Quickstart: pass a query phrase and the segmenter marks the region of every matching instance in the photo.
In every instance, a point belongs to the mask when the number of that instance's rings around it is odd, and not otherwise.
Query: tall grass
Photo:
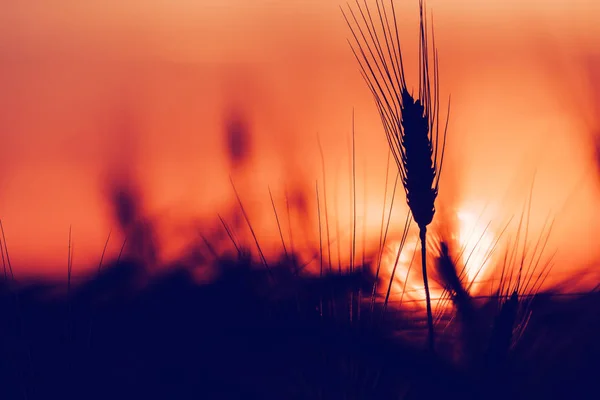
[[[387,140],[396,162],[402,181],[408,205],[420,232],[422,269],[426,298],[429,335],[428,339],[429,349],[434,350],[434,327],[426,263],[427,247],[427,227],[432,222],[435,212],[435,205],[443,163],[448,119],[444,128],[440,129],[440,99],[438,65],[438,56],[432,29],[430,44],[424,1],[419,0],[419,73],[418,94],[411,93],[407,86],[394,1],[375,0],[376,11],[372,12],[366,0],[362,4],[356,0],[357,13],[348,4],[348,14],[342,10],[353,37],[352,50],[359,64],[362,75],[373,96],[380,114]]]

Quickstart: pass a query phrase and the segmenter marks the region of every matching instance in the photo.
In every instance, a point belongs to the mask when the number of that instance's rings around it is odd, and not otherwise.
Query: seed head
[[[408,205],[412,212],[414,220],[420,227],[430,225],[435,212],[434,204],[437,194],[437,188],[434,183],[436,172],[432,161],[433,149],[428,133],[428,119],[420,100],[415,101],[407,91],[403,89],[402,94],[403,102],[401,110],[401,128],[402,134],[401,142],[404,153],[402,160],[405,173],[404,184],[406,189]]]
[[[350,44],[361,69],[362,74],[376,102],[388,141],[402,178],[408,205],[417,224],[422,229],[431,223],[435,212],[435,201],[437,197],[446,139],[447,118],[440,136],[439,116],[440,110],[438,68],[438,57],[432,30],[432,52],[429,47],[427,20],[425,16],[423,0],[419,0],[420,18],[419,57],[419,88],[416,97],[407,89],[394,1],[375,0],[376,12],[371,11],[366,0],[356,0],[357,13],[348,5],[348,15],[342,10],[353,36],[355,42]]]

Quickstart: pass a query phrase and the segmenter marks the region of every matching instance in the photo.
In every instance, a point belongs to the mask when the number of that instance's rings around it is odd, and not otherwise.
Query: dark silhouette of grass
[[[361,73],[372,94],[379,112],[387,140],[401,176],[407,203],[420,232],[421,250],[421,262],[426,300],[429,332],[428,343],[430,350],[434,351],[434,327],[427,271],[427,228],[433,220],[444,156],[448,118],[440,133],[440,101],[438,63],[438,56],[432,29],[430,37],[424,2],[419,0],[419,65],[418,94],[410,93],[407,85],[399,34],[397,17],[393,1],[376,0],[373,12],[365,0],[362,5],[356,0],[356,13],[348,4],[348,15],[341,9],[355,42],[350,45],[359,65]]]
[[[390,398],[411,388],[426,386],[431,393],[416,393],[408,398],[433,398],[447,391],[465,396],[471,390],[462,375],[441,359],[435,359],[394,336],[394,330],[362,320],[349,322],[347,310],[350,293],[370,288],[371,282],[360,274],[301,279],[285,264],[271,266],[271,274],[248,257],[219,260],[220,277],[208,285],[193,284],[189,270],[174,267],[163,276],[150,279],[142,265],[125,259],[104,269],[96,277],[65,292],[60,286],[47,284],[21,285],[5,281],[1,291],[3,361],[0,390],[3,398],[230,398],[373,398]],[[320,313],[319,306],[323,301],[326,305]],[[14,307],[17,296],[21,308]]]
[[[384,315],[378,302],[372,315],[369,297],[360,304],[362,317],[349,320],[350,295],[371,290],[374,278],[359,272],[349,275],[298,276],[285,257],[268,271],[244,251],[241,256],[221,257],[218,262],[219,276],[211,284],[195,284],[188,269],[174,265],[163,275],[151,277],[143,265],[125,258],[102,269],[99,274],[67,290],[64,285],[38,282],[19,284],[8,279],[0,285],[1,339],[0,396],[11,399],[190,398],[332,399],[357,398],[387,399],[480,398],[561,398],[569,393],[595,393],[594,373],[600,354],[598,309],[600,298],[598,292],[568,300],[558,300],[549,295],[537,294],[531,304],[532,315],[519,342],[512,336],[517,319],[518,296],[514,293],[496,314],[495,299],[472,299],[452,276],[443,279],[454,284],[455,311],[448,311],[447,317],[458,321],[439,332],[438,355],[434,356],[420,347],[423,317],[392,307]],[[474,328],[486,346],[485,352],[470,342]],[[473,354],[455,354],[461,341]]]

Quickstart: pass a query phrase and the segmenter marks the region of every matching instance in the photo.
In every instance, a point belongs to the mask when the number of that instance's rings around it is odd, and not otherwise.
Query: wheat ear
[[[355,41],[349,44],[360,66],[361,73],[375,100],[384,128],[388,142],[402,179],[408,205],[420,232],[423,278],[426,297],[429,347],[434,349],[434,328],[426,265],[427,227],[433,219],[444,155],[448,118],[443,129],[439,125],[440,104],[438,70],[438,56],[432,31],[432,50],[430,51],[424,1],[419,0],[420,27],[419,32],[419,89],[416,97],[408,90],[405,78],[403,60],[400,44],[398,26],[393,0],[375,0],[376,12],[371,12],[366,0],[356,0],[357,13],[348,5],[348,13],[341,9]]]

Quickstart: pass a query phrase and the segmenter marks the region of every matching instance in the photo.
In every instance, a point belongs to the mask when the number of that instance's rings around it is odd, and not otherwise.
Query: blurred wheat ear
[[[417,97],[407,89],[396,12],[393,1],[375,0],[376,11],[372,11],[365,1],[356,0],[356,11],[348,4],[347,11],[341,10],[355,40],[350,45],[360,67],[361,73],[373,96],[379,111],[388,142],[402,179],[408,205],[420,231],[423,276],[427,307],[428,341],[430,349],[434,349],[434,330],[426,264],[426,241],[427,227],[433,219],[444,155],[448,118],[440,130],[440,103],[438,69],[438,56],[432,29],[431,50],[429,44],[429,33],[423,0],[419,0],[419,84]]]

